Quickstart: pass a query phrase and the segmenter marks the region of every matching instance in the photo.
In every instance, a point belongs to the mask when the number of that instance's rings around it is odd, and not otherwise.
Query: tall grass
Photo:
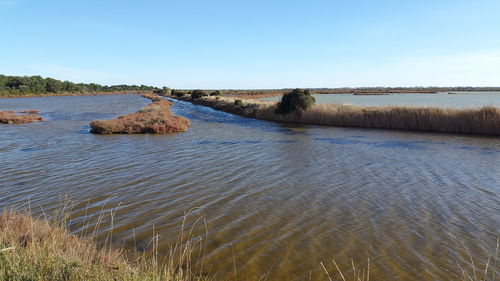
[[[110,240],[102,247],[97,247],[93,237],[78,237],[69,233],[61,221],[44,218],[35,218],[26,212],[4,210],[0,217],[0,280],[21,281],[43,281],[47,280],[84,281],[148,280],[155,281],[191,281],[208,279],[195,274],[191,264],[192,255],[201,251],[204,245],[203,241],[194,244],[190,242],[192,237],[187,234],[181,235],[168,255],[162,259],[158,259],[158,235],[154,236],[150,243],[150,255],[136,252],[127,254],[124,248],[112,249]]]
[[[281,115],[275,113],[277,103],[254,100],[244,100],[242,105],[238,106],[234,105],[234,99],[226,97],[222,98],[206,97],[198,100],[192,100],[193,103],[205,105],[219,110],[254,118],[275,121],[319,125],[347,127],[374,128],[439,132],[467,134],[500,135],[500,108],[492,106],[485,106],[480,108],[453,109],[455,108],[396,106],[367,107],[351,105],[322,104],[314,105],[301,115],[293,114]],[[187,97],[182,99],[189,100]]]

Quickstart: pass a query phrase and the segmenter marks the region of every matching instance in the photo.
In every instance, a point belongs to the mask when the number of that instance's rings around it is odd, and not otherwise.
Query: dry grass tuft
[[[370,261],[368,258],[367,263],[367,267],[365,268],[358,269],[355,264],[353,260],[351,258],[352,274],[353,275],[348,275],[343,273],[334,259],[332,259],[332,264],[334,265],[337,272],[342,281],[352,280],[353,281],[369,281],[370,279]],[[331,277],[330,273],[322,262],[321,261],[321,265],[329,281],[333,281],[332,277]],[[344,276],[348,276],[347,278]]]
[[[0,111],[0,123],[7,124],[24,124],[43,121],[45,119],[37,115],[41,112],[34,110],[26,110],[24,111],[15,112],[13,111]]]
[[[105,281],[126,280],[185,281],[205,280],[186,270],[180,273],[178,264],[185,261],[186,257],[181,255],[175,263],[173,255],[165,266],[159,265],[157,256],[153,257],[140,256],[133,261],[129,261],[124,254],[124,249],[98,248],[92,239],[78,237],[69,233],[63,226],[50,222],[45,219],[35,219],[27,213],[4,211],[0,216],[0,280],[22,281],[26,280],[35,281],[55,280],[74,281],[85,281],[101,280]],[[187,255],[196,250],[193,245],[179,244],[176,249],[175,255],[181,252]],[[157,238],[153,237],[153,246],[156,242]]]
[[[183,117],[178,116],[174,116],[170,110],[171,102],[153,94],[144,94],[143,96],[152,100],[153,102],[135,113],[122,116],[112,120],[102,120],[94,121],[89,124],[91,128],[90,132],[96,134],[143,134],[148,133],[161,134],[187,131],[190,125],[189,120]]]

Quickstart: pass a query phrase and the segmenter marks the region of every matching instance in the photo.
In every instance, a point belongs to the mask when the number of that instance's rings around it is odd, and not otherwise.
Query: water
[[[0,110],[37,109],[50,121],[17,126],[0,124],[0,207],[30,205],[34,214],[53,213],[61,207],[61,199],[67,194],[73,202],[70,227],[77,234],[92,234],[94,224],[85,224],[90,219],[94,223],[99,214],[105,213],[98,236],[103,242],[112,224],[114,245],[142,250],[146,248],[154,231],[159,233],[159,253],[166,253],[179,234],[184,213],[191,210],[187,223],[189,228],[197,217],[205,217],[208,233],[201,219],[192,232],[196,239],[208,235],[205,261],[210,267],[210,272],[225,280],[234,280],[233,261],[236,265],[236,280],[273,280],[328,280],[320,264],[321,261],[335,279],[334,258],[346,274],[350,274],[351,257],[360,269],[370,257],[370,280],[457,280],[460,273],[459,264],[471,273],[467,247],[479,267],[484,265],[489,254],[493,254],[500,231],[500,143],[499,138],[380,130],[286,125],[244,118],[181,102],[174,104],[175,113],[189,118],[193,124],[189,132],[167,135],[131,135],[102,136],[89,134],[88,122],[97,118],[109,118],[135,111],[150,101],[137,96],[98,96],[94,97],[63,97],[0,99]],[[109,215],[110,211],[117,212],[112,223]]]
[[[446,93],[428,94],[420,94],[416,93],[404,94],[374,95],[333,94],[326,94],[314,95],[317,103],[321,104],[326,103],[351,104],[365,106],[379,106],[392,105],[415,106],[434,106],[456,108],[479,107],[490,105],[500,107],[500,92],[452,92],[453,94]],[[279,100],[281,97],[266,98],[266,100]]]

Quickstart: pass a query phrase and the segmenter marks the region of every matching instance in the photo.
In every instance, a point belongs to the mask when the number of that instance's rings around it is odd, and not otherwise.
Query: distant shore
[[[500,87],[387,87],[389,88],[381,87],[346,88],[303,88],[309,90],[313,94],[343,94],[366,95],[404,94],[436,94],[446,92],[450,93],[469,92],[500,92]],[[245,99],[260,99],[274,97],[278,97],[290,91],[292,89],[224,89],[222,90],[217,90],[224,96]],[[204,92],[208,93],[216,90],[205,89]],[[183,91],[189,91],[188,89]]]
[[[400,87],[383,88],[379,87],[368,87],[366,88],[303,88],[309,90],[313,94],[319,95],[336,94],[371,95],[404,94],[429,94],[448,93],[453,94],[467,92],[500,92],[500,87],[436,87],[428,88],[412,87],[408,88]],[[279,97],[291,90],[286,88],[282,89],[228,89],[218,90],[223,96],[244,99],[259,99],[275,97]],[[55,93],[39,94],[29,93],[0,95],[0,98],[23,98],[40,97],[63,96],[87,96],[110,95],[142,95],[146,93],[153,93],[153,91],[112,91],[108,92],[100,91],[94,92],[69,92]],[[209,92],[215,90],[205,89],[202,91]],[[191,91],[188,89],[182,89],[181,91]]]
[[[61,93],[39,94],[28,94],[6,95],[0,95],[0,98],[27,98],[42,97],[65,96],[90,96],[113,95],[141,95],[147,93],[151,93],[151,91],[115,91],[111,92],[92,92],[74,93],[76,92],[70,93]]]

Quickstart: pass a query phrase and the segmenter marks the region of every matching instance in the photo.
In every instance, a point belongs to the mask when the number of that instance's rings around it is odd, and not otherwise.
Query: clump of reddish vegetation
[[[40,114],[40,111],[36,110],[25,110],[23,111],[18,111],[18,113],[27,114]]]
[[[161,134],[187,131],[190,125],[189,119],[179,116],[174,116],[170,110],[171,102],[153,94],[147,93],[149,94],[143,94],[143,96],[152,100],[152,103],[135,113],[124,115],[112,120],[102,120],[94,121],[89,124],[91,128],[90,132],[96,134],[144,134],[148,133]]]
[[[0,123],[7,124],[25,124],[35,122],[44,121],[44,119],[37,115],[41,112],[34,110],[27,110],[23,111],[17,111],[19,112],[11,111],[0,111]]]

